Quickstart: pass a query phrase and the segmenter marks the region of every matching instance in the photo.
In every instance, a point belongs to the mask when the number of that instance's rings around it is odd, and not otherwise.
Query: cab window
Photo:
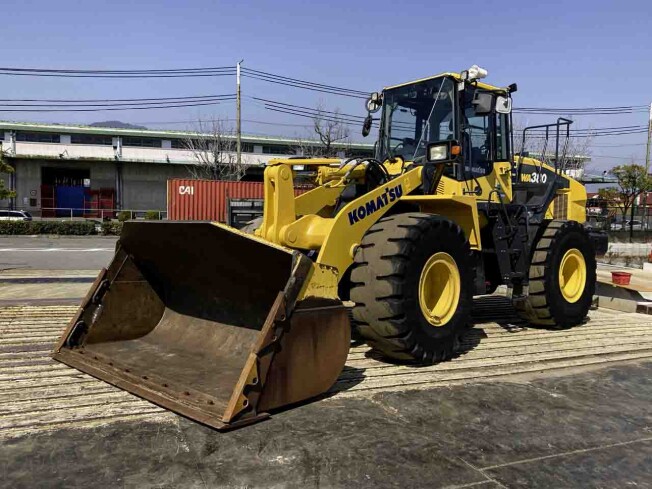
[[[492,141],[491,122],[492,114],[478,115],[475,111],[475,107],[470,104],[464,108],[464,116],[462,124],[462,135],[463,153],[465,156],[465,165],[468,172],[477,177],[489,174],[492,170]]]

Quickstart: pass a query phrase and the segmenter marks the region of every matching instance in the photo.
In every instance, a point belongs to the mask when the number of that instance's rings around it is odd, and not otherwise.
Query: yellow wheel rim
[[[421,311],[428,322],[435,327],[445,326],[450,320],[458,307],[461,285],[461,281],[459,271],[455,261],[450,255],[444,252],[438,252],[431,256],[426,263],[422,271],[419,282],[419,300]]]
[[[586,263],[583,255],[578,249],[572,248],[567,251],[562,258],[559,270],[559,284],[562,295],[567,302],[574,303],[580,299],[585,288],[586,282]]]

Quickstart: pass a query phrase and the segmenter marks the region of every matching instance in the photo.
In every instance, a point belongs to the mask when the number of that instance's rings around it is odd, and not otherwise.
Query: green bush
[[[102,235],[107,236],[119,236],[121,232],[123,226],[123,222],[110,221],[102,222]]]
[[[145,213],[145,219],[148,220],[160,220],[161,214],[159,211],[150,210]]]
[[[118,221],[123,222],[131,219],[132,218],[131,213],[130,211],[120,211],[119,213],[118,211],[117,217]]]
[[[0,234],[7,235],[32,235],[41,234],[64,235],[92,235],[96,234],[95,223],[87,221],[0,221]]]

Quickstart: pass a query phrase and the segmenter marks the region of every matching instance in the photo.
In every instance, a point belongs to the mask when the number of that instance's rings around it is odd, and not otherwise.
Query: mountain
[[[102,121],[100,122],[95,122],[88,125],[91,127],[116,128],[131,129],[137,129],[146,130],[147,127],[123,122],[119,121]]]

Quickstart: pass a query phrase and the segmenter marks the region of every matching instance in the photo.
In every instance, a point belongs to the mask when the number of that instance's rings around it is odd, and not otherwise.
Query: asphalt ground
[[[115,250],[116,237],[87,236],[89,237],[58,236],[0,236],[0,270],[32,269],[41,270],[98,270],[103,267],[107,266]]]
[[[49,359],[49,352],[96,273],[95,261],[101,266],[113,255],[103,238],[69,238],[74,245],[47,238],[7,238],[0,248],[17,251],[0,252],[5,269],[0,278],[0,305],[0,488],[41,487],[298,487],[431,487],[652,488],[652,319],[648,316],[593,310],[588,324],[566,331],[537,330],[518,323],[504,300],[488,298],[475,301],[476,326],[469,334],[457,359],[425,369],[395,365],[374,357],[361,345],[353,347],[343,374],[327,397],[274,413],[270,420],[223,434],[146,402]],[[29,247],[67,249],[76,245],[91,252],[35,251]],[[10,295],[24,294],[17,302],[32,305],[15,307],[16,299],[1,299],[4,285]],[[39,269],[44,255],[53,260],[50,270]]]
[[[381,393],[366,399],[335,399],[309,404],[283,413],[270,421],[222,434],[178,416],[162,421],[121,422],[84,429],[64,429],[6,440],[0,446],[0,487],[13,488],[53,487],[198,488],[231,487],[318,488],[423,488],[506,488],[526,487],[549,488],[652,488],[652,389],[649,379],[652,374],[652,362],[610,368],[558,378],[543,378],[522,384],[507,381],[419,391]]]
[[[346,368],[329,394],[320,399],[273,413],[270,420],[224,434],[172,413],[49,359],[49,351],[76,308],[63,306],[0,308],[0,487],[297,487],[433,487],[652,488],[652,317],[593,310],[587,324],[565,331],[540,330],[515,323],[504,299],[491,297],[475,301],[476,326],[465,339],[460,356],[447,363],[423,368],[391,364],[370,354],[363,345],[352,348]]]

